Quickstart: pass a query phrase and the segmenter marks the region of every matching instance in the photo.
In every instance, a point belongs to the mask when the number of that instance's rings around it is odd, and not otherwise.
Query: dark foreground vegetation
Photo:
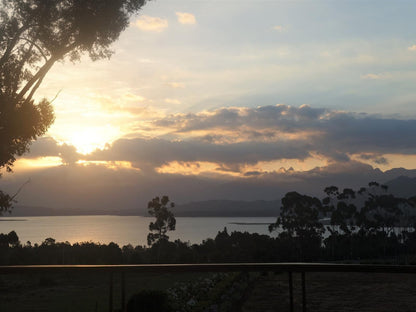
[[[21,244],[17,234],[13,231],[8,234],[0,234],[0,265],[31,264],[121,264],[251,262],[330,261],[399,263],[416,264],[416,198],[400,198],[388,193],[386,187],[372,181],[368,187],[355,191],[351,189],[340,190],[333,186],[325,189],[326,196],[323,200],[294,192],[287,193],[282,200],[280,214],[275,223],[270,225],[270,231],[278,231],[278,237],[238,232],[228,233],[226,228],[218,233],[214,239],[206,239],[200,244],[192,244],[178,240],[170,242],[167,232],[175,230],[176,221],[170,208],[175,208],[167,196],[154,198],[149,204],[149,213],[156,218],[149,226],[148,246],[120,246],[114,243],[106,244],[83,242],[72,244],[48,238],[40,244]],[[231,273],[211,274],[206,273],[193,276],[174,275],[170,276],[128,276],[127,311],[264,311],[267,304],[277,303],[270,299],[277,294],[278,304],[285,311],[289,305],[286,276],[279,275]],[[327,275],[311,274],[308,278],[311,311],[337,310],[342,311],[338,299],[320,300],[327,297],[328,291],[332,286],[321,280]],[[88,287],[89,294],[81,306],[73,306],[72,311],[106,310],[105,285],[108,281],[101,276],[84,276],[89,281],[78,282],[83,287]],[[7,310],[13,311],[27,302],[33,305],[33,298],[22,298],[22,285],[27,285],[27,277],[15,277],[16,289],[9,287],[8,277],[1,277],[0,284],[7,291],[0,298]],[[60,289],[74,289],[73,276],[42,276],[34,282],[36,291],[42,294]],[[402,311],[413,311],[416,304],[405,294],[398,292]],[[354,281],[345,281],[352,276],[337,273],[329,276],[329,280],[339,280],[339,289]],[[366,297],[359,301],[361,306],[365,298],[370,303],[366,311],[374,311],[375,300],[369,298],[364,286]],[[360,285],[367,285],[373,280],[356,273]],[[349,301],[348,306],[358,302],[357,295],[345,295],[343,299]],[[45,304],[47,311],[55,311],[62,303]],[[408,287],[411,283],[405,282],[400,276],[398,288]],[[262,299],[272,285],[276,286],[266,299]],[[386,274],[380,281],[389,280],[394,278]],[[155,284],[147,284],[145,277]],[[300,307],[300,301],[295,301],[295,306]],[[387,300],[386,306],[394,304]]]
[[[287,193],[282,200],[281,212],[275,224],[270,225],[270,230],[279,232],[278,237],[238,232],[228,233],[226,228],[218,233],[214,239],[206,239],[200,244],[192,244],[178,240],[169,242],[167,232],[174,229],[174,217],[166,207],[169,201],[167,197],[153,199],[151,209],[157,221],[151,223],[149,237],[149,247],[128,245],[121,247],[114,243],[106,244],[83,242],[72,244],[65,242],[57,242],[52,238],[47,238],[41,245],[29,243],[21,244],[16,233],[0,234],[0,264],[118,264],[173,263],[245,262],[329,261],[385,261],[399,263],[416,263],[416,197],[405,199],[389,194],[386,187],[375,182],[371,182],[368,187],[359,190],[345,189],[341,192],[334,185],[325,189],[326,196],[323,200],[294,192]]]
[[[416,263],[416,235],[414,231],[405,234],[388,236],[383,233],[368,234],[364,236],[359,233],[352,234],[347,237],[340,235],[336,237],[338,245],[334,245],[334,234],[323,240],[322,246],[320,237],[314,237],[302,241],[295,237],[282,237],[274,238],[264,235],[236,232],[228,233],[225,228],[213,239],[208,239],[200,244],[191,244],[177,240],[173,242],[165,241],[160,241],[150,247],[128,245],[121,247],[114,243],[104,244],[86,242],[71,244],[67,242],[56,242],[52,238],[47,239],[40,245],[22,245],[17,242],[9,243],[6,238],[15,236],[14,232],[1,236],[0,259],[0,265],[45,264],[133,264],[156,263],[256,262],[318,261],[349,260],[353,261],[368,260],[382,260],[398,263]]]
[[[57,242],[52,238],[48,238],[39,245],[28,242],[22,246],[16,233],[0,234],[0,264],[116,264],[173,263],[240,262],[332,261],[340,261],[381,260],[404,263],[416,263],[416,197],[405,199],[387,193],[387,187],[371,181],[368,188],[362,188],[357,192],[351,189],[344,189],[341,193],[335,185],[324,189],[327,196],[323,200],[294,192],[287,193],[282,200],[281,212],[275,224],[269,226],[270,231],[278,230],[279,234],[277,238],[264,235],[236,232],[228,233],[226,228],[213,239],[204,240],[201,244],[192,244],[178,240],[170,242],[166,234],[168,230],[174,230],[173,215],[165,206],[170,200],[165,196],[161,202],[153,200],[151,204],[158,203],[157,210],[152,206],[152,210],[162,212],[155,223],[151,223],[149,230],[160,234],[148,234],[152,239],[149,243],[150,247],[128,245],[121,247],[114,243],[105,244],[86,242],[71,244],[67,242]],[[163,220],[158,220],[167,214],[170,224],[163,225]],[[161,225],[156,229],[156,223]]]

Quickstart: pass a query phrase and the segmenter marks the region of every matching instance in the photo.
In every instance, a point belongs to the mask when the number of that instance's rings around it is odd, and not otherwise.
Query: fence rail
[[[293,273],[300,273],[302,284],[302,311],[306,312],[307,303],[306,298],[306,273],[313,272],[344,272],[375,273],[416,274],[416,265],[391,265],[369,264],[340,264],[318,263],[209,263],[207,264],[154,264],[132,265],[32,265],[0,266],[0,275],[5,274],[57,273],[88,272],[101,272],[110,274],[109,285],[109,312],[113,311],[113,290],[114,292],[113,277],[113,273],[120,273],[122,278],[121,289],[121,310],[125,312],[125,277],[126,273],[170,273],[193,272],[287,272],[289,285],[289,311],[294,312],[293,287]]]

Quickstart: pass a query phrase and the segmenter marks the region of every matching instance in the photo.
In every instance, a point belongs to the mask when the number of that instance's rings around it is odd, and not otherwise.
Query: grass
[[[34,312],[39,311],[46,312],[53,311],[72,312],[95,311],[99,312],[104,311],[108,311],[109,293],[109,284],[110,278],[109,274],[104,274],[93,273],[89,274],[81,274],[15,275],[0,276],[0,312]],[[140,274],[136,274],[126,275],[126,301],[135,293],[144,289],[157,289],[162,290],[171,287],[177,282],[191,281],[210,274],[205,273],[178,273],[158,274],[152,273]],[[114,274],[114,293],[113,306],[115,310],[121,308],[121,276],[118,274]]]

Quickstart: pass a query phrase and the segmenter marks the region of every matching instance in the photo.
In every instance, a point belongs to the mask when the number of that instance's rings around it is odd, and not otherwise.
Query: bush
[[[127,312],[169,312],[173,310],[170,304],[168,296],[166,292],[157,290],[144,290],[132,296],[129,300],[127,304]]]

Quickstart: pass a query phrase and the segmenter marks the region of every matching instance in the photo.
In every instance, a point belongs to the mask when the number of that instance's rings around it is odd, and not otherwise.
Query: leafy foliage
[[[88,242],[71,244],[67,242],[57,242],[52,238],[48,238],[40,245],[28,243],[22,246],[16,234],[12,233],[0,235],[0,265],[23,264],[98,264],[141,263],[208,263],[231,262],[269,262],[346,260],[351,261],[386,261],[398,263],[416,263],[416,198],[412,197],[408,199],[395,197],[375,184],[358,192],[347,189],[341,192],[334,188],[322,202],[316,198],[294,192],[288,193],[282,200],[282,212],[277,222],[269,228],[280,232],[276,237],[254,233],[228,232],[226,228],[218,233],[214,239],[208,238],[200,244],[192,244],[176,240],[172,242],[168,240],[167,231],[174,229],[175,224],[173,215],[168,209],[169,199],[166,195],[161,199],[157,197],[149,202],[149,212],[156,217],[156,222],[152,222],[152,230],[155,240],[150,246],[125,246],[121,248],[113,242],[107,245]],[[326,210],[330,220],[319,219]],[[324,233],[324,222],[328,230]]]
[[[169,231],[175,230],[176,220],[172,212],[168,208],[169,200],[168,196],[163,196],[161,199],[158,197],[153,198],[148,204],[148,211],[150,215],[155,217],[156,221],[150,223],[149,228],[150,232],[147,238],[148,244],[151,245],[157,242],[168,240],[169,238],[166,233]],[[172,201],[169,206],[172,208],[174,207],[174,203]]]
[[[169,298],[166,292],[158,290],[150,290],[146,289],[132,296],[129,300],[127,304],[126,311],[129,312],[166,312],[173,311],[169,301]]]
[[[0,0],[0,169],[5,168],[10,172],[17,157],[28,151],[31,142],[46,132],[55,119],[51,102],[45,99],[35,102],[34,95],[48,72],[56,62],[66,59],[73,61],[79,60],[81,56],[86,53],[93,60],[109,57],[111,53],[110,46],[128,25],[130,15],[138,11],[147,0],[13,0]],[[11,210],[11,203],[6,196],[0,195],[0,212]]]

